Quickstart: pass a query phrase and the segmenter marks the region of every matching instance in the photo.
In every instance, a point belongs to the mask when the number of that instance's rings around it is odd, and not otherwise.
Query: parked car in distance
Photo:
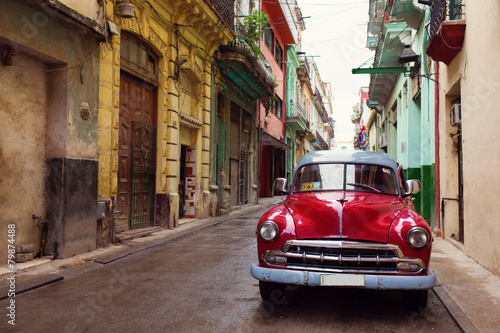
[[[286,285],[293,285],[359,288],[402,291],[406,305],[413,309],[426,308],[429,290],[434,286],[436,278],[429,270],[432,241],[432,235],[428,223],[415,211],[411,196],[422,190],[419,180],[405,180],[404,172],[389,154],[359,151],[348,152],[330,151],[319,151],[305,154],[297,164],[291,185],[284,177],[276,179],[274,185],[275,189],[287,194],[284,202],[272,208],[261,217],[257,226],[258,265],[252,264],[250,274],[259,281],[260,294],[263,300],[272,300],[284,294]]]

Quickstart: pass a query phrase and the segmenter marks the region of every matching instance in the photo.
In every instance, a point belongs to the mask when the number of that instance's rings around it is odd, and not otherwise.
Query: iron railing
[[[329,149],[328,145],[324,140],[318,131],[316,131],[315,135],[316,139],[318,142],[320,146],[323,150],[327,150]]]
[[[234,31],[234,0],[204,0],[207,4],[211,6],[211,7],[221,20],[231,31]]]
[[[430,35],[433,36],[437,33],[443,21],[448,20],[461,20],[463,16],[463,7],[462,0],[431,0],[430,4],[431,12],[430,31]]]
[[[130,229],[154,226],[155,195],[156,173],[156,127],[135,121],[132,121],[132,162],[131,169],[132,177],[130,205],[130,216],[129,225]]]
[[[225,45],[220,45],[218,49],[220,53],[236,53],[240,54],[244,56],[246,61],[250,64],[251,68],[256,71],[258,76],[262,78],[266,86],[271,90],[274,84],[274,78],[271,73],[267,68],[266,64],[267,62],[263,55],[255,57],[252,51],[250,46],[244,42],[243,38],[244,37],[237,32],[236,37],[234,40]]]

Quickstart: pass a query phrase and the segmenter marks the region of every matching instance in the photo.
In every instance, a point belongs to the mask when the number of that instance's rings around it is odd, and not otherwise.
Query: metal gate
[[[130,229],[152,226],[154,225],[155,195],[155,186],[156,180],[155,175],[156,165],[156,158],[155,154],[156,150],[156,127],[137,121],[132,121],[132,156],[131,171],[132,179],[131,183],[130,212]]]
[[[241,116],[240,155],[240,172],[239,183],[240,187],[239,192],[239,200],[240,204],[244,204],[248,203],[249,199],[250,181],[250,162],[251,130],[251,117],[249,116],[243,111]]]

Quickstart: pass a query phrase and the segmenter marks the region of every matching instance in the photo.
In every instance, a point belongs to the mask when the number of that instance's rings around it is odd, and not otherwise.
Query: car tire
[[[425,309],[427,305],[428,299],[428,290],[410,290],[408,291],[404,291],[403,293],[403,297],[405,306],[411,310],[416,310]]]
[[[281,305],[285,303],[286,299],[285,294],[286,284],[283,284],[263,281],[259,281],[260,294],[263,301],[270,301],[276,305]]]

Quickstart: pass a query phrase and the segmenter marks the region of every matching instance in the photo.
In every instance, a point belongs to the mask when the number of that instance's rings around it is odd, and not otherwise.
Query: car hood
[[[404,200],[400,197],[380,194],[361,192],[348,192],[337,191],[333,192],[314,192],[290,194],[284,203],[294,218],[297,239],[341,238],[355,240],[365,240],[379,242],[387,242],[390,228],[392,222],[405,206]]]

